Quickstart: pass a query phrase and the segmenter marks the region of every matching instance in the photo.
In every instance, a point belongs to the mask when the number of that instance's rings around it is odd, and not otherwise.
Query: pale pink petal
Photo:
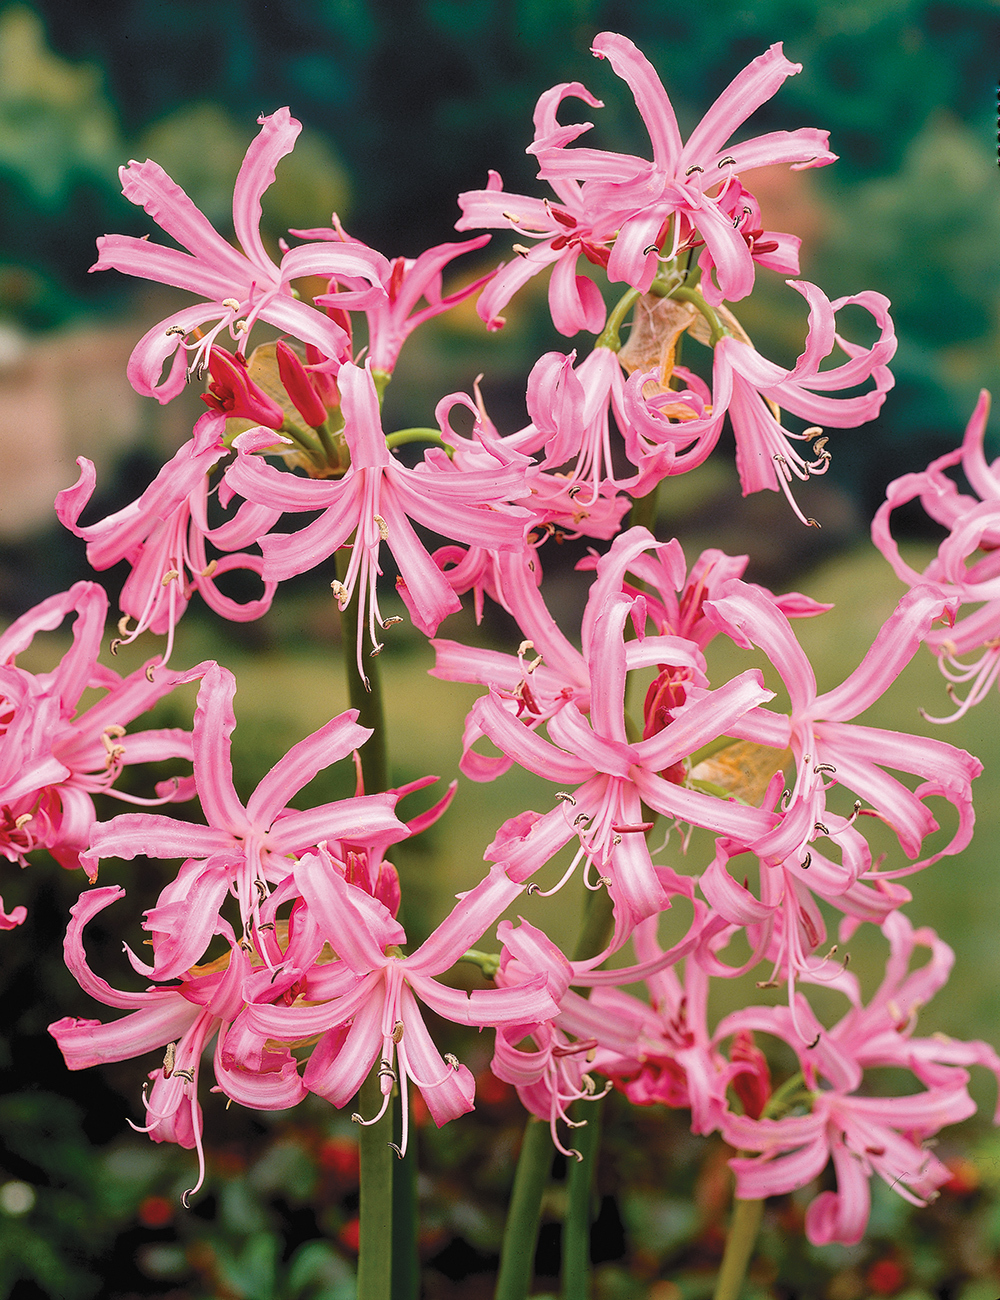
[[[248,801],[246,811],[248,819],[256,825],[270,826],[278,814],[303,787],[325,768],[346,757],[372,736],[371,730],[357,725],[358,711],[352,709],[340,714],[308,737],[294,745],[264,777]]]
[[[617,75],[629,85],[651,140],[655,163],[666,173],[674,170],[681,154],[681,139],[673,108],[655,70],[646,58],[628,38],[611,32],[603,32],[596,37],[591,48],[598,58],[607,58]]]

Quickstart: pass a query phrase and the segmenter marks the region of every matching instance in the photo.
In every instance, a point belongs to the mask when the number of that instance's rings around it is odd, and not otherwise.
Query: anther
[[[384,648],[384,643],[376,643],[373,647],[369,654],[370,657],[377,657]]]
[[[566,792],[556,791],[555,798],[567,802],[572,806],[576,806],[576,800],[572,795]]]
[[[331,590],[335,598],[342,607],[346,604],[349,598],[349,594],[345,585],[339,579],[334,579],[330,584]]]
[[[165,572],[161,580],[161,586],[166,587],[173,581],[179,577],[179,571],[176,569],[170,569]]]
[[[147,680],[151,685],[154,681],[154,664],[148,664],[145,670],[145,675]]]
[[[643,255],[646,256],[659,251],[658,247],[656,243],[652,243],[643,249]]]
[[[540,886],[534,882],[530,882],[526,887],[526,893],[529,895],[540,892]]]
[[[402,1149],[396,1144],[390,1141],[387,1145],[396,1155],[400,1160],[404,1159]]]
[[[186,335],[187,331],[182,327],[178,325],[174,325],[167,328],[165,332],[167,336],[171,336],[176,335],[182,337]]]
[[[814,825],[814,830],[826,836],[830,836],[831,832],[828,826],[818,820]]]
[[[194,1073],[193,1069],[185,1068],[181,1069],[175,1069],[173,1073],[175,1077],[183,1079],[189,1083],[194,1083]]]
[[[813,771],[817,774],[824,772],[832,774],[836,774],[836,767],[829,763],[820,763],[814,766]]]
[[[807,1046],[807,1050],[811,1050],[815,1048],[820,1042],[821,1035],[818,1031],[814,1039]]]
[[[530,253],[530,249],[521,244],[515,244],[513,247],[513,251],[520,256],[525,257]]]
[[[214,559],[207,564],[205,568],[201,571],[199,576],[206,577],[212,577],[218,568],[218,561]]]
[[[129,615],[123,615],[119,620],[117,625],[120,636],[124,639],[129,636]]]
[[[262,901],[268,897],[268,890],[263,880],[258,877],[254,879],[254,886],[258,894],[261,901]]]
[[[803,861],[799,864],[803,869],[807,869],[811,866],[812,856],[810,852],[807,852]]]
[[[234,312],[239,312],[240,304],[238,300],[234,298],[228,298],[223,300],[221,305]]]
[[[404,1025],[402,1021],[396,1021],[393,1027],[392,1033],[391,1035],[393,1043],[398,1045],[402,1041],[404,1030]]]
[[[391,616],[381,621],[381,626],[383,630],[386,630],[404,621],[403,620],[402,616]]]
[[[775,980],[767,980],[765,981],[757,981],[755,986],[761,989],[767,989],[779,987],[779,981]]]
[[[395,1069],[387,1062],[383,1061],[380,1066],[378,1073],[379,1079],[388,1078],[395,1084],[397,1076]]]
[[[736,160],[732,155],[728,155],[717,162],[717,167],[720,169],[728,165],[736,166]]]
[[[387,541],[388,537],[388,526],[385,520],[380,515],[374,514],[373,519],[377,527],[382,541]]]
[[[33,820],[33,814],[29,813],[23,813],[15,819],[15,828],[19,830],[29,822]]]
[[[164,1079],[170,1078],[174,1070],[176,1050],[176,1042],[170,1042],[166,1046],[162,1069]]]
[[[457,1057],[451,1053],[444,1053],[444,1059],[446,1062],[452,1069],[457,1070],[460,1068],[460,1063]]]
[[[696,173],[704,173],[704,168],[698,165],[692,165],[685,171],[685,176],[690,176]]]
[[[274,923],[270,922],[265,922],[258,927],[259,932],[273,931],[275,927]]]

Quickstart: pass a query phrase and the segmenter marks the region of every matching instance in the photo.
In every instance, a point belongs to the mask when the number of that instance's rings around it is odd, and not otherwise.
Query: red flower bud
[[[277,341],[276,354],[280,378],[291,400],[308,425],[315,428],[325,424],[327,417],[327,410],[314,389],[309,376],[297,354],[283,341]]]

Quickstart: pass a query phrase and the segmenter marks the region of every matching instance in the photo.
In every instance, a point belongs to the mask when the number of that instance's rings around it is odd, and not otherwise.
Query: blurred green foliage
[[[294,155],[283,164],[265,216],[271,238],[293,225],[324,224],[335,206],[355,234],[394,256],[450,237],[458,192],[483,185],[488,167],[499,169],[510,191],[540,192],[526,148],[537,94],[557,81],[581,79],[606,101],[596,128],[604,144],[644,152],[649,144],[624,85],[588,54],[594,33],[608,27],[634,38],[658,68],[687,130],[743,65],[776,40],[804,67],[753,119],[753,131],[826,126],[841,162],[814,177],[826,228],[805,252],[804,272],[835,294],[875,287],[893,299],[900,336],[899,383],[875,432],[845,437],[833,471],[870,505],[888,478],[927,460],[958,437],[979,385],[998,383],[996,167],[993,159],[995,54],[1000,45],[1000,8],[991,0],[771,0],[682,7],[662,0],[278,0],[266,4],[241,0],[116,0],[95,14],[72,0],[37,0],[33,8],[17,2],[0,11],[0,314],[34,327],[60,324],[86,307],[121,302],[118,276],[86,278],[95,236],[112,229],[141,235],[152,228],[118,194],[116,166],[129,155],[157,157],[223,229],[230,228],[227,190],[258,115],[288,103],[308,128]],[[500,371],[519,368],[526,350],[497,353]],[[757,337],[764,348],[790,350],[764,323]],[[549,347],[559,342],[543,325],[529,334]],[[507,252],[502,238],[485,262]]]

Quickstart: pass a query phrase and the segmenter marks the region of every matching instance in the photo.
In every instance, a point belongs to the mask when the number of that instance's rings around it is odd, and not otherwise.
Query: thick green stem
[[[578,1101],[573,1106],[573,1119],[586,1121],[585,1127],[574,1130],[573,1144],[582,1158],[571,1163],[568,1172],[567,1205],[562,1242],[562,1300],[588,1300],[590,1281],[590,1237],[592,1192],[597,1153],[599,1149],[603,1099],[594,1102]]]
[[[745,1200],[735,1199],[725,1250],[714,1293],[713,1300],[738,1300],[743,1284],[747,1269],[753,1254],[763,1214],[764,1200]]]
[[[604,329],[595,341],[595,347],[604,347],[616,352],[621,349],[620,330],[625,318],[634,304],[641,296],[640,290],[632,288],[625,292],[609,314]]]
[[[360,1126],[360,1186],[357,1300],[388,1300],[391,1294],[393,1252],[393,1166],[396,1158],[390,1145],[393,1137],[392,1109],[391,1106],[376,1124]],[[378,1113],[383,1099],[380,1087],[379,1068],[377,1061],[358,1094],[359,1114],[366,1119]]]
[[[389,789],[388,766],[383,705],[378,656],[369,656],[367,669],[368,683],[367,689],[358,669],[356,655],[359,610],[356,598],[352,600],[341,613],[342,639],[350,705],[359,711],[358,725],[373,729],[374,733],[360,749],[361,766],[366,794],[379,793]],[[338,578],[343,581],[346,576],[350,558],[349,550],[343,549],[335,553]]]
[[[332,436],[328,421],[314,428],[318,436],[330,470],[340,469],[340,460]]]
[[[533,1275],[542,1198],[552,1164],[553,1148],[548,1124],[532,1115],[527,1119],[521,1151],[518,1162],[504,1236],[495,1300],[526,1300]]]
[[[392,1238],[392,1265],[391,1294],[392,1300],[418,1300],[420,1289],[420,1266],[417,1246],[418,1230],[417,1185],[417,1151],[414,1133],[411,1128],[406,1154],[395,1162],[393,1169],[392,1199],[393,1205]],[[402,1144],[402,1120],[401,1099],[397,1091],[392,1105],[394,1133],[397,1147]]]
[[[396,1293],[391,1292],[394,1256],[404,1257],[409,1245],[401,1238],[399,1216],[394,1214],[394,1200],[406,1193],[394,1191],[393,1113],[398,1107],[390,1105],[378,1123],[360,1126],[360,1173],[359,1252],[357,1300],[387,1300]],[[356,599],[342,611],[342,638],[350,704],[359,711],[359,724],[373,729],[373,734],[359,751],[365,791],[369,794],[387,791],[389,784],[383,704],[377,658],[371,660],[367,687],[359,671],[356,656],[358,612]],[[383,1102],[378,1060],[359,1092],[359,1114],[366,1120],[377,1114]],[[336,557],[338,575],[342,581],[346,574],[350,553],[341,549]],[[410,1212],[406,1226],[411,1238],[415,1236],[415,1211]],[[416,1292],[400,1292],[400,1300],[409,1300]]]
[[[607,888],[603,887],[594,891],[588,891],[585,901],[583,918],[580,932],[574,952],[574,960],[583,961],[595,956],[603,951],[609,943],[614,926],[613,909],[613,901]]]
[[[645,527],[655,535],[655,529],[657,513],[657,501],[659,484],[656,484],[646,496],[634,499],[628,519],[629,527],[640,525]]]

